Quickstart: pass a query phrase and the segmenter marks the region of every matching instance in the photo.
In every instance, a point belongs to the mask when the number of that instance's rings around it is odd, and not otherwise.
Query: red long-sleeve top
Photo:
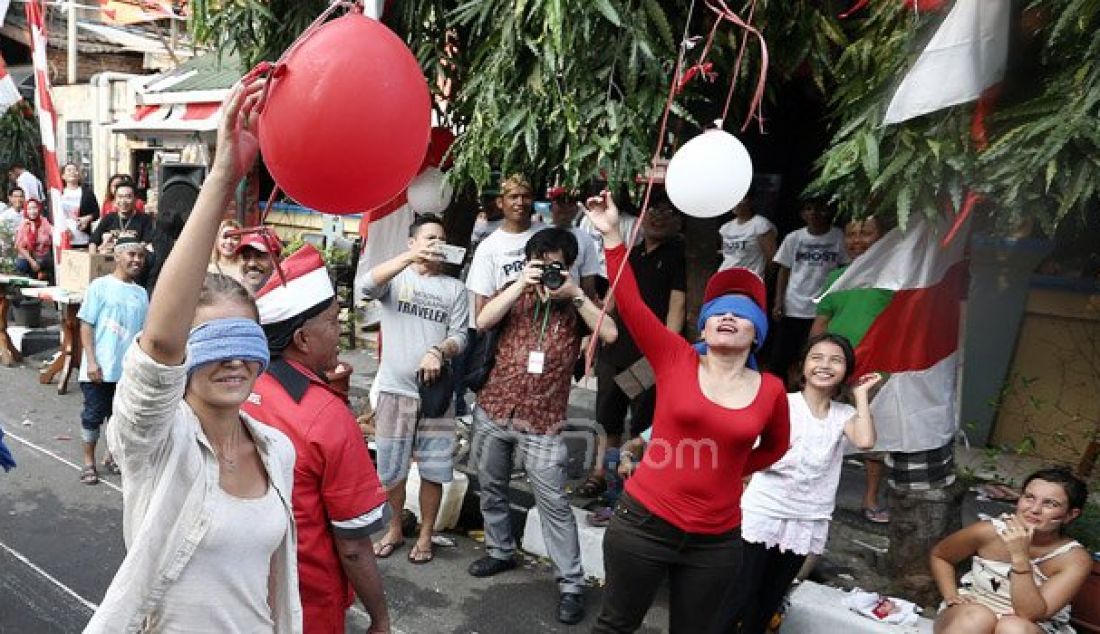
[[[741,525],[742,477],[772,465],[789,449],[790,432],[788,402],[782,382],[773,375],[762,373],[760,389],[748,407],[730,409],[710,401],[699,388],[699,355],[687,341],[668,330],[643,302],[632,269],[628,264],[614,293],[620,317],[655,372],[657,395],[650,442],[641,463],[626,484],[626,491],[655,515],[686,532],[719,535]],[[613,276],[627,255],[622,245],[606,251],[608,270]]]

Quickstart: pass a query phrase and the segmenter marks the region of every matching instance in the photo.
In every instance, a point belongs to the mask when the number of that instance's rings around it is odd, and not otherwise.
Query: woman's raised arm
[[[216,157],[210,173],[203,185],[186,225],[163,267],[151,300],[144,330],[139,345],[153,360],[166,365],[178,365],[184,361],[188,336],[205,276],[210,254],[225,207],[239,181],[254,162],[258,148],[254,128],[257,104],[264,85],[263,80],[247,78],[235,86],[226,101],[218,133]]]

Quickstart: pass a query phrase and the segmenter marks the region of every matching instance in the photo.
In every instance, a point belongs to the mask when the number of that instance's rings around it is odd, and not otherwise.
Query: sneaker
[[[583,620],[585,613],[585,606],[584,595],[579,593],[562,593],[559,600],[557,617],[558,621],[569,625],[576,624]]]
[[[468,569],[469,574],[475,577],[488,577],[517,567],[517,563],[514,558],[504,559],[500,559],[490,556],[485,556],[471,563]]]

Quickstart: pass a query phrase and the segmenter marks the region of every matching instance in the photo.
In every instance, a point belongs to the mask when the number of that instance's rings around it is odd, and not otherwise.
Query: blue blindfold
[[[270,359],[267,340],[261,327],[253,320],[241,318],[227,318],[208,321],[192,329],[188,337],[187,348],[187,365],[189,375],[202,365],[230,360],[239,360],[259,363],[261,373],[267,368]]]
[[[704,304],[700,310],[697,326],[700,332],[704,331],[707,319],[714,316],[729,314],[751,321],[755,329],[755,336],[748,362],[748,366],[753,369],[758,369],[755,354],[764,345],[768,332],[768,321],[766,313],[753,301],[747,297],[740,295],[723,295]],[[705,342],[695,343],[696,350],[702,355],[707,353],[707,347]]]

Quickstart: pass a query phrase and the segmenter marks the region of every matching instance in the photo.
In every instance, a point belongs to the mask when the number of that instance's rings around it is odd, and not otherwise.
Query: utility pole
[[[67,32],[68,37],[67,48],[67,74],[68,84],[72,85],[77,83],[77,7],[75,0],[69,0],[67,8],[68,13]]]

